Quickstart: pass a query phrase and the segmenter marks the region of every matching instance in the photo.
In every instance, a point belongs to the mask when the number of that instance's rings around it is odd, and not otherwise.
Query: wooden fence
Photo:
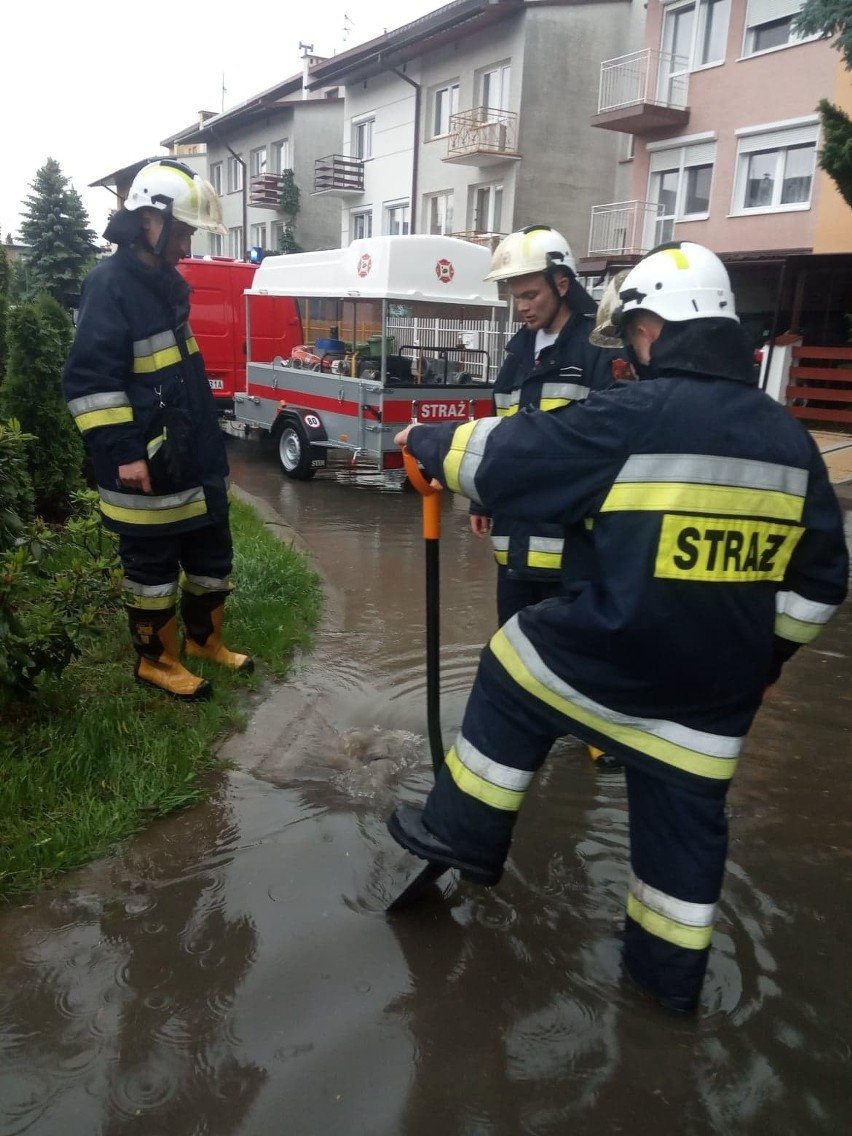
[[[792,362],[786,394],[787,408],[795,417],[807,420],[849,424],[852,420],[852,348],[796,346],[792,350]]]

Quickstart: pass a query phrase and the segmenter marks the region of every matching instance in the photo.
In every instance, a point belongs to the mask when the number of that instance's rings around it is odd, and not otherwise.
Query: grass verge
[[[294,650],[308,647],[321,610],[321,581],[303,555],[281,543],[247,504],[234,500],[230,512],[235,551],[234,578],[238,586],[226,609],[226,642],[235,649],[251,652],[257,662],[254,675],[237,675],[212,664],[189,664],[214,683],[214,698],[206,703],[182,704],[132,680],[133,657],[124,609],[107,615],[92,646],[59,676],[45,679],[29,701],[0,703],[0,902],[19,896],[63,871],[106,853],[116,841],[137,831],[153,819],[200,800],[205,795],[204,773],[215,765],[215,741],[245,725],[246,691],[256,690],[265,678],[285,679]]]

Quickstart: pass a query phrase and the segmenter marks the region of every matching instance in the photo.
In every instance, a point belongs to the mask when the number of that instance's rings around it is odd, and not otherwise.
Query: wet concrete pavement
[[[603,1132],[812,1134],[845,1131],[852,1108],[852,1004],[847,973],[852,917],[852,820],[847,807],[852,736],[852,605],[790,665],[755,724],[731,796],[731,856],[701,1011],[696,1019],[672,1019],[621,982],[618,947],[626,881],[627,817],[623,777],[599,774],[572,740],[561,741],[529,795],[505,879],[493,892],[448,880],[444,900],[389,921],[382,909],[410,877],[410,863],[384,832],[384,818],[395,800],[419,801],[432,783],[426,742],[423,619],[423,557],[418,500],[389,479],[342,475],[303,484],[282,481],[265,446],[231,441],[233,479],[276,524],[306,543],[327,581],[328,609],[314,651],[299,662],[292,681],[258,704],[247,730],[222,748],[237,768],[219,779],[214,801],[161,823],[111,856],[0,915],[0,1134],[192,1136],[508,1136]],[[494,577],[488,549],[468,535],[463,503],[445,500],[442,545],[442,720],[447,741],[458,726],[480,647],[492,630]]]

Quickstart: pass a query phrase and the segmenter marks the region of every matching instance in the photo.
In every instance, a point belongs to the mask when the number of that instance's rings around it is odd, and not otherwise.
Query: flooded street
[[[730,794],[731,839],[728,869],[699,1016],[680,1020],[653,1007],[622,980],[618,953],[628,870],[624,776],[598,773],[577,742],[560,741],[527,798],[504,881],[491,892],[445,877],[445,898],[389,919],[383,909],[411,878],[415,864],[388,837],[383,822],[396,801],[420,802],[433,780],[426,739],[424,558],[419,499],[392,478],[322,474],[309,484],[283,480],[267,446],[230,439],[233,482],[284,519],[310,547],[327,583],[327,611],[313,653],[299,661],[292,680],[259,705],[246,733],[229,740],[222,751],[235,765],[209,803],[173,817],[105,859],[0,914],[0,1136],[554,1136],[657,1132],[664,1136],[805,1136],[846,1131],[852,1114],[852,987],[848,975],[852,920],[852,815],[848,806],[852,743],[852,602],[816,643],[796,656],[757,719]],[[441,549],[442,725],[448,743],[457,730],[480,648],[494,629],[494,569],[488,547],[470,536],[464,502],[444,500]]]

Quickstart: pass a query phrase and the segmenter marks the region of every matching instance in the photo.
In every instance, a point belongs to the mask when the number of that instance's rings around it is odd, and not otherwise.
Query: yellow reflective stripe
[[[158,351],[146,356],[141,356],[134,359],[133,372],[137,374],[151,373],[178,364],[181,360],[179,347],[175,346]]]
[[[517,812],[521,807],[525,794],[524,792],[500,787],[478,775],[462,763],[454,745],[446,755],[445,763],[456,785],[460,791],[494,808],[504,811]]]
[[[496,417],[507,417],[518,413],[519,408],[517,404],[506,408],[497,406],[496,411]]]
[[[627,914],[649,934],[686,949],[699,950],[706,949],[710,945],[713,930],[712,926],[696,927],[685,925],[662,915],[643,904],[630,893],[627,899]]]
[[[153,458],[165,442],[166,437],[164,429],[163,434],[151,439],[147,444],[147,455],[149,459]]]
[[[800,496],[772,490],[679,482],[615,482],[601,507],[601,512],[626,511],[671,511],[721,513],[740,516],[762,517],[773,520],[799,521],[803,515],[804,499]]]
[[[531,567],[557,570],[561,569],[562,557],[561,553],[553,553],[537,552],[529,551],[527,558],[527,565]]]
[[[75,417],[75,422],[81,433],[99,427],[134,421],[133,411],[130,406],[120,406],[108,409],[86,412]]]
[[[543,411],[549,411],[568,405],[571,400],[563,398],[542,398],[539,402],[539,408]]]
[[[206,500],[202,499],[188,504],[167,508],[150,510],[131,508],[124,508],[100,499],[100,506],[102,513],[110,519],[136,525],[163,525],[177,522],[206,514],[207,510]]]
[[[194,595],[202,595],[211,592],[229,592],[234,589],[229,577],[217,578],[193,574],[188,574],[181,570],[179,581],[180,588]]]
[[[662,520],[654,571],[657,578],[726,583],[743,583],[759,581],[779,581],[783,579],[793,552],[804,531],[801,527],[748,520],[737,520],[730,518],[665,515]]]
[[[782,638],[801,644],[812,642],[824,630],[824,624],[816,624],[799,620],[785,613],[777,613],[775,618],[774,629],[775,634]]]
[[[190,336],[186,341],[186,347],[188,354],[197,353],[199,350],[197,342],[194,336]]]
[[[148,611],[165,610],[174,607],[176,602],[174,595],[158,597],[128,594],[124,597],[124,601],[125,606],[138,610]]]
[[[460,490],[460,469],[470,437],[477,425],[477,419],[461,425],[454,431],[451,446],[444,460],[444,473],[448,488],[455,492]]]
[[[494,558],[496,563],[502,565],[508,565],[508,552],[494,549]]]
[[[725,781],[734,776],[738,757],[714,756],[702,753],[652,732],[651,727],[657,723],[645,719],[646,729],[642,719],[630,719],[613,711],[606,718],[602,712],[607,708],[592,709],[592,700],[583,698],[586,705],[559,694],[545,685],[527,668],[514,645],[507,636],[506,627],[516,627],[516,620],[512,620],[492,637],[489,645],[496,658],[516,683],[534,697],[567,717],[593,728],[613,740],[690,774],[718,781]],[[738,751],[742,739],[721,738]],[[697,732],[681,727],[683,735]]]

